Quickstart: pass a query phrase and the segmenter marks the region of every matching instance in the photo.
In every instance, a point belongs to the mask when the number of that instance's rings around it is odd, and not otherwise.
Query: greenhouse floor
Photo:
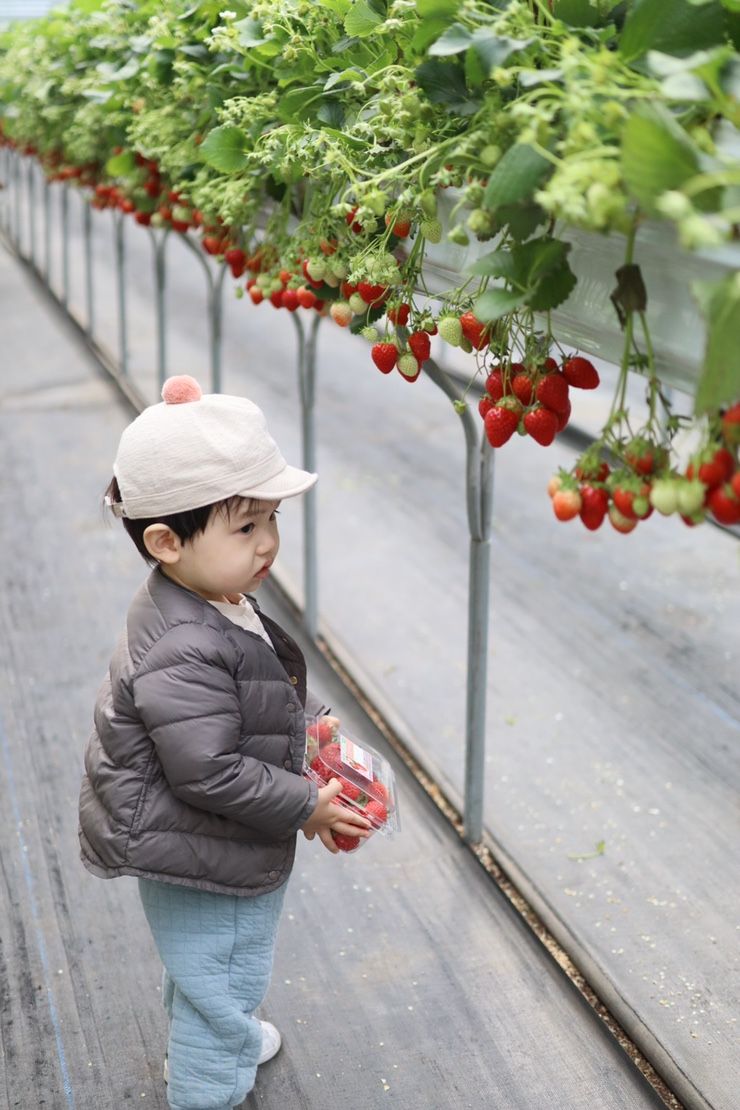
[[[731,895],[730,861],[737,828],[737,694],[732,629],[737,627],[736,543],[706,528],[638,556],[617,537],[586,536],[591,552],[512,489],[512,453],[498,465],[487,826],[495,831],[502,858],[565,930],[603,996],[619,1000],[680,1074],[695,1106],[736,1110],[737,899]],[[9,1106],[26,1107],[29,1087],[40,1105],[108,1108],[134,1099],[166,1105],[159,1076],[164,1030],[158,1005],[156,961],[130,884],[92,881],[79,867],[74,840],[76,789],[92,699],[129,596],[143,571],[117,530],[105,526],[95,509],[127,410],[115,390],[102,380],[76,337],[22,267],[0,251],[0,290],[5,308],[2,407],[4,577],[2,698],[3,859],[9,895],[0,925],[9,980],[4,990],[3,1037]],[[402,772],[403,835],[338,862],[302,842],[266,1014],[285,1029],[287,1050],[261,1072],[253,1106],[326,1110],[351,1102],[409,1107],[600,1108],[657,1105],[656,1097],[409,776]],[[322,339],[327,385],[320,406],[323,535],[322,610],[343,634],[374,685],[424,739],[443,786],[454,796],[460,776],[464,681],[464,523],[458,432],[426,382],[409,405],[406,383],[367,378],[366,351],[335,330]],[[227,347],[227,389],[249,393],[264,406],[285,453],[299,458],[288,322],[252,315],[241,338]],[[172,367],[206,378],[194,280],[183,259],[172,279]],[[143,392],[151,394],[151,311],[145,240],[133,243],[137,281],[132,304],[132,366]],[[311,653],[313,683],[360,733],[381,742],[322,660]],[[300,513],[283,514],[285,576],[299,581]],[[540,498],[543,474],[568,458],[566,446],[538,456],[525,483]],[[400,600],[417,619],[425,651],[399,622],[388,637],[386,608]],[[102,330],[113,336],[113,288],[104,267],[97,277]],[[577,579],[578,632],[555,602]],[[623,617],[615,626],[603,590],[626,594]],[[582,636],[594,677],[585,686],[573,636]],[[342,530],[348,534],[355,574],[343,574]],[[386,452],[387,471],[373,469],[371,450]],[[357,582],[375,567],[374,594]],[[606,853],[591,852],[606,831]]]

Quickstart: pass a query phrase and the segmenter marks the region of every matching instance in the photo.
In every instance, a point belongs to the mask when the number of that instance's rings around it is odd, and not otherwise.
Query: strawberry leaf
[[[237,172],[247,165],[248,157],[247,138],[240,128],[232,125],[225,125],[212,129],[204,140],[199,149],[200,157],[202,161],[223,173],[228,174]]]
[[[740,364],[736,355],[740,347],[740,274],[735,273],[719,282],[692,282],[692,289],[699,302],[708,325],[708,331],[704,362],[695,397],[695,414],[702,414],[723,404],[733,402],[740,394]]]
[[[488,323],[496,320],[524,304],[526,299],[526,293],[497,288],[488,290],[482,294],[473,307],[474,314],[481,322]]]
[[[486,205],[494,209],[500,206],[524,201],[529,198],[544,178],[551,173],[553,168],[549,162],[529,145],[525,143],[517,143],[508,149],[495,167],[491,174],[486,188],[485,199]]]

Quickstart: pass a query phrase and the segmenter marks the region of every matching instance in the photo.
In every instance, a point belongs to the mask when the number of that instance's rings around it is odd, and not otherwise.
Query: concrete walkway
[[[0,1025],[3,1060],[0,1108],[60,1110],[120,1110],[125,1106],[166,1107],[161,1067],[166,1035],[158,988],[159,968],[130,879],[104,883],[86,874],[77,858],[76,808],[82,756],[95,694],[132,592],[146,571],[120,529],[104,522],[99,505],[118,437],[130,416],[113,387],[99,377],[69,329],[18,265],[0,249],[0,296],[3,306],[3,366],[0,390],[0,522],[3,556],[0,566],[0,852],[4,890],[0,905]],[[337,859],[302,840],[281,933],[267,1015],[285,1032],[285,1050],[260,1072],[258,1087],[245,1105],[273,1110],[331,1110],[353,1106],[435,1110],[468,1107],[484,1110],[639,1110],[660,1105],[657,1097],[400,766],[403,831],[394,841],[376,839],[355,856]],[[310,653],[312,683],[357,734],[377,745],[383,742],[314,652]]]

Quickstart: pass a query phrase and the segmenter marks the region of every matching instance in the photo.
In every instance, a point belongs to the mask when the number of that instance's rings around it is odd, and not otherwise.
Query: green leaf
[[[486,188],[485,199],[487,206],[495,209],[501,206],[529,199],[544,177],[552,171],[552,165],[528,144],[518,143],[508,149],[497,164],[491,174]]]
[[[368,0],[355,0],[344,20],[344,28],[347,34],[358,37],[364,37],[373,33],[379,25],[384,22],[383,17],[371,7]]]
[[[319,5],[330,10],[339,16],[339,18],[343,20],[351,6],[351,0],[317,0]]]
[[[111,177],[122,177],[132,173],[136,165],[134,153],[130,151],[125,151],[110,158],[105,165],[105,171]]]
[[[533,87],[539,84],[550,82],[560,82],[563,78],[563,72],[559,69],[543,69],[539,70],[524,70],[519,73],[519,82],[522,87]]]
[[[577,279],[565,258],[560,265],[543,276],[527,299],[527,304],[535,311],[546,311],[556,308],[567,299],[577,283]]]
[[[461,4],[462,0],[416,0],[416,9],[420,17],[424,19],[430,17],[450,17],[455,16]]]
[[[434,42],[438,37],[449,25],[449,19],[441,16],[432,16],[421,21],[415,34],[410,44],[410,50],[414,53],[421,53],[425,52],[430,43]]]
[[[240,128],[232,125],[224,125],[211,130],[198,149],[201,160],[222,173],[228,174],[240,171],[247,165],[248,159],[247,137]]]
[[[473,39],[473,35],[461,24],[455,23],[445,31],[443,35],[432,44],[428,52],[430,56],[446,56],[456,54],[468,49]]]
[[[418,83],[432,103],[446,104],[452,107],[457,107],[468,99],[467,87],[463,69],[458,62],[431,59],[417,67],[415,76]]]
[[[699,8],[688,0],[636,0],[627,18],[620,40],[619,50],[625,60],[630,61],[642,56],[651,48],[668,53],[685,53],[722,43],[724,39],[724,17],[722,7],[718,0],[713,0]]]
[[[263,33],[262,26],[258,20],[248,17],[233,24],[234,28],[238,30],[240,44],[245,47],[255,47],[264,44],[267,40]]]
[[[622,137],[622,169],[627,186],[642,206],[651,211],[656,200],[664,192],[679,188],[699,171],[699,156],[689,137],[666,109],[659,105],[640,105],[632,113],[625,126]]]
[[[481,276],[498,277],[514,282],[518,273],[518,269],[512,252],[507,250],[496,250],[482,257],[469,267],[467,272],[474,275]]]
[[[496,219],[502,227],[506,226],[514,239],[521,242],[529,238],[533,233],[547,218],[545,211],[538,204],[530,203],[499,206],[496,211]]]
[[[553,7],[553,14],[567,24],[576,27],[588,27],[599,26],[603,24],[608,13],[616,5],[615,1],[604,3],[604,0],[596,3],[591,0],[555,0]]]
[[[692,290],[698,299],[707,323],[708,331],[704,362],[695,398],[695,413],[699,415],[736,400],[740,394],[740,361],[737,356],[740,345],[740,274],[735,273],[717,282],[692,282]]]
[[[476,317],[484,323],[492,322],[519,307],[525,303],[526,294],[505,289],[489,289],[481,295],[473,307],[473,311]]]
[[[483,62],[488,68],[489,76],[495,68],[501,66],[514,54],[525,48],[536,40],[532,38],[526,39],[515,39],[495,34],[490,28],[483,27],[476,29],[472,36],[472,45]]]

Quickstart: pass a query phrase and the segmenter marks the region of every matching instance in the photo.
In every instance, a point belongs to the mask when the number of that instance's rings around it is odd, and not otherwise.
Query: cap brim
[[[281,500],[302,494],[311,488],[317,481],[318,475],[287,465],[280,473],[258,485],[245,490],[240,490],[238,496],[263,500]]]

